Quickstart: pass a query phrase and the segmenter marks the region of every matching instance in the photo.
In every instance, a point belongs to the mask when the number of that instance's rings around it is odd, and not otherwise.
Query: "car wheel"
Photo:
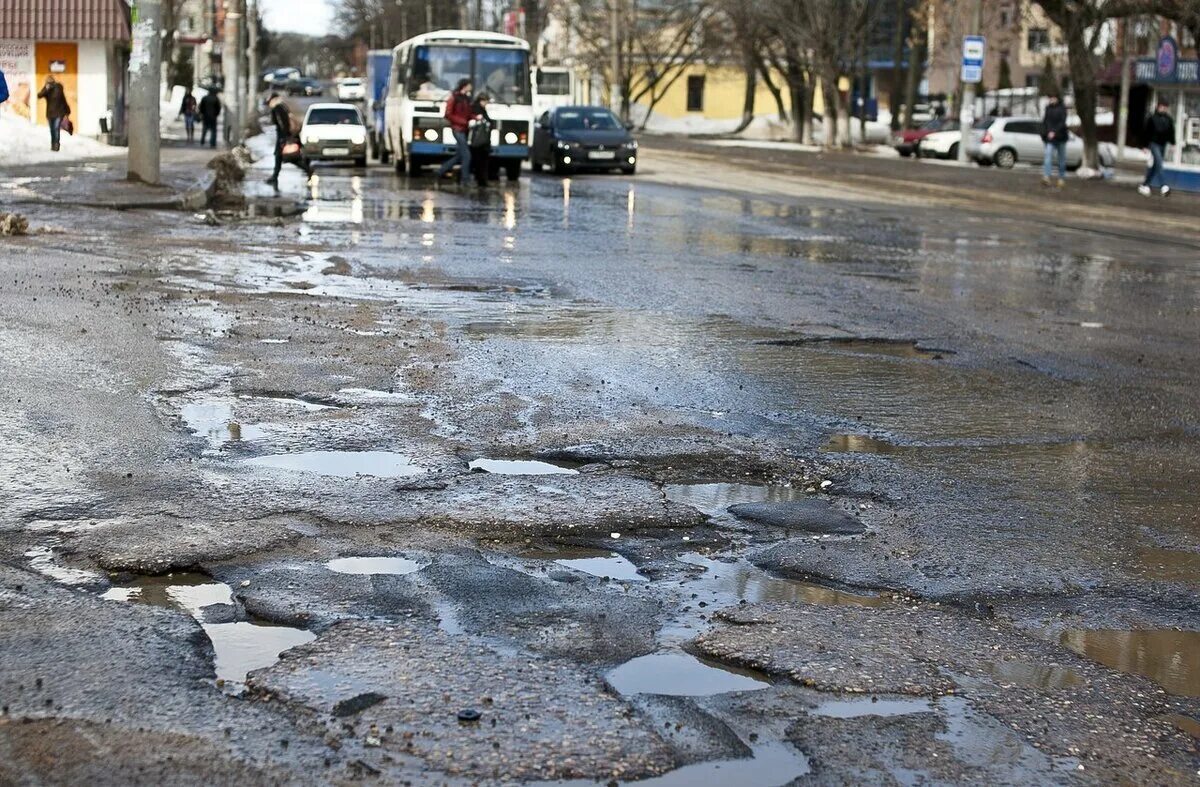
[[[629,165],[621,168],[621,172],[625,175],[630,176],[636,174],[636,165]]]
[[[959,145],[958,143],[953,143],[950,147],[947,153],[947,158],[950,160],[957,160],[958,157]]]
[[[1003,148],[995,152],[993,157],[993,161],[998,168],[1005,169],[1013,169],[1017,159],[1015,151],[1009,148]]]
[[[569,166],[562,162],[560,158],[556,157],[552,164],[552,171],[557,175],[563,175],[568,174],[570,170]]]
[[[367,165],[367,156],[363,156],[355,159],[355,166],[358,168],[365,168]]]
[[[508,180],[513,181],[520,180],[522,160],[518,159],[512,161],[506,162],[505,167],[506,176]]]
[[[897,150],[901,157],[908,158],[912,156],[912,151]]]

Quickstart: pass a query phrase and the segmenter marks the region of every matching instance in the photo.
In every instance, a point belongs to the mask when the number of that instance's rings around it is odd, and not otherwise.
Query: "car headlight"
[[[317,135],[308,134],[304,135],[302,140],[304,144],[316,144],[321,140]]]
[[[637,140],[631,140],[625,143],[625,147],[631,150],[636,150],[639,146]]]
[[[570,143],[563,141],[558,141],[557,145],[558,149],[563,150],[570,150],[572,146]]]
[[[351,133],[350,139],[353,145],[360,145],[365,143],[366,138],[365,131],[356,131]]]

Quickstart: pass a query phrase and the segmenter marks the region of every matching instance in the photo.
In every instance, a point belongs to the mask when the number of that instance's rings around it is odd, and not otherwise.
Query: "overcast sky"
[[[258,0],[263,13],[265,27],[270,30],[279,31],[291,31],[317,35],[329,32],[331,14],[332,12],[329,0]]]

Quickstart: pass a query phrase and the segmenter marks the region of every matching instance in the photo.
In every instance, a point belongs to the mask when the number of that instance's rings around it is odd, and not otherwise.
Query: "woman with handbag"
[[[270,109],[270,118],[276,132],[274,170],[272,175],[266,182],[270,185],[278,187],[278,179],[283,163],[287,162],[292,163],[304,170],[310,178],[314,173],[311,165],[303,154],[298,136],[293,132],[291,112],[278,93],[271,95],[268,101]]]
[[[63,129],[70,133],[72,129],[69,119],[71,111],[62,86],[53,75],[47,75],[43,88],[37,93],[38,99],[46,99],[46,115],[50,131],[51,143],[51,150],[56,152],[60,150],[60,134]]]
[[[476,98],[472,107],[473,118],[468,129],[468,145],[470,149],[470,160],[477,184],[481,187],[487,187],[490,173],[491,133],[494,124],[487,112],[487,107],[491,97],[485,92],[481,92]]]

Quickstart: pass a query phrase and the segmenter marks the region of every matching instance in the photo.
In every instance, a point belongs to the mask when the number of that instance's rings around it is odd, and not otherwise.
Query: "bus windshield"
[[[528,53],[523,50],[464,46],[440,46],[420,46],[414,51],[409,75],[408,92],[412,100],[444,100],[461,79],[471,79],[476,92],[487,92],[495,102],[510,104],[529,104],[529,90]]]
[[[570,76],[569,72],[549,71],[539,71],[537,77],[537,86],[540,94],[545,95],[567,96],[571,94]]]

